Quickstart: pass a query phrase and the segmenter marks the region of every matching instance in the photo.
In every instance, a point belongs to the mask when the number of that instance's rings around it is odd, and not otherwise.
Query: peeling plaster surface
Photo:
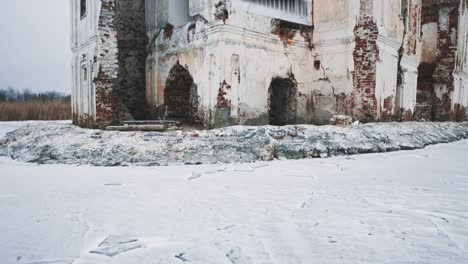
[[[217,87],[224,81],[235,87],[226,95],[237,94],[231,100],[232,105],[229,117],[229,124],[268,124],[266,116],[269,108],[268,89],[274,77],[286,78],[288,74],[293,74],[297,82],[297,123],[328,124],[334,115],[347,115],[359,120],[368,121],[398,118],[401,109],[407,109],[412,112],[416,102],[417,66],[420,54],[417,36],[421,3],[419,0],[409,1],[408,7],[413,11],[407,14],[414,23],[409,22],[405,25],[400,17],[401,8],[400,1],[390,1],[373,5],[359,13],[360,5],[353,2],[338,0],[308,2],[313,26],[310,30],[311,42],[309,46],[300,29],[281,31],[276,37],[271,30],[273,18],[277,17],[266,7],[263,11],[258,5],[248,1],[224,1],[230,17],[225,20],[216,19],[215,12],[216,6],[207,5],[205,1],[195,1],[191,6],[191,15],[195,17],[195,28],[182,33],[189,38],[189,44],[184,47],[174,48],[169,39],[164,40],[160,35],[149,57],[150,68],[155,69],[160,79],[149,88],[154,98],[149,98],[150,104],[159,105],[162,101],[157,95],[164,96],[164,83],[170,69],[178,62],[187,67],[199,89],[200,103],[199,110],[205,118],[202,122],[208,126],[215,126]],[[369,106],[372,118],[363,117],[359,108],[366,106],[355,102],[360,100],[361,94],[356,92],[357,88],[364,90],[368,88],[357,87],[353,76],[355,72],[355,34],[354,30],[359,14],[366,17],[377,24],[375,54],[366,54],[366,58],[372,56],[379,59],[369,64],[376,66],[371,75],[374,80],[368,93],[373,106]],[[230,67],[233,56],[238,60],[239,67],[235,68]],[[255,5],[255,11],[250,12],[246,10],[245,5]],[[400,47],[406,51],[404,58],[399,58]],[[410,27],[411,36],[404,35],[405,27]],[[397,87],[399,74],[403,80]],[[197,19],[196,12],[200,15],[204,19]],[[368,53],[367,47],[361,49]],[[314,62],[318,63],[319,67],[314,66]],[[387,14],[386,9],[393,11]]]

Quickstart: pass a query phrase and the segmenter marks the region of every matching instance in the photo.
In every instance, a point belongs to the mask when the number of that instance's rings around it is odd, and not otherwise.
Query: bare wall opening
[[[295,123],[297,114],[297,85],[293,78],[294,77],[287,78],[283,78],[277,77],[272,79],[269,89],[269,124],[274,125],[281,126]]]
[[[173,119],[188,123],[196,123],[196,116],[198,105],[198,99],[197,88],[189,71],[180,64],[176,64],[170,71],[165,87],[164,94],[164,103],[166,107],[166,113],[165,115],[166,119]]]
[[[434,85],[436,81],[433,77],[436,68],[436,64],[421,63],[418,68],[418,80],[416,104],[415,113],[415,118],[418,120],[422,120],[429,121],[434,120],[434,104],[436,96],[434,90]]]

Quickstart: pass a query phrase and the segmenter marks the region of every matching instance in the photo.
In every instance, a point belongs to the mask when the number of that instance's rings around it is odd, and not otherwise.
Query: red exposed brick
[[[354,118],[364,122],[368,122],[377,120],[377,102],[375,94],[376,80],[376,64],[379,58],[379,49],[377,45],[378,31],[378,27],[371,15],[373,2],[370,0],[360,0],[361,2],[360,15],[358,23],[354,28],[354,32],[356,45],[353,53],[354,63],[354,89],[352,95],[353,99],[352,106],[352,114]]]

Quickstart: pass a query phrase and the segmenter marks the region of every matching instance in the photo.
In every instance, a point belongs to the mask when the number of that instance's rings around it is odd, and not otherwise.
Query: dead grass
[[[0,121],[13,121],[36,120],[67,120],[71,119],[71,107],[70,102],[66,101],[64,102],[0,102]]]

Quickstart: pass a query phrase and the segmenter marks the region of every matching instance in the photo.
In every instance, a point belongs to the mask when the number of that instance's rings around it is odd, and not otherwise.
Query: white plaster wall
[[[273,77],[282,77],[287,78],[290,71],[294,73],[300,90],[304,91],[313,87],[313,81],[310,70],[313,69],[313,55],[303,42],[299,47],[295,46],[284,49],[282,42],[275,36],[271,36],[268,42],[258,38],[254,33],[240,29],[223,25],[224,31],[213,28],[206,32],[203,38],[193,43],[190,49],[182,50],[173,55],[169,54],[158,54],[159,58],[154,58],[154,62],[158,61],[155,74],[161,76],[152,89],[163,90],[170,69],[178,60],[181,65],[185,65],[191,74],[197,87],[200,98],[200,107],[205,111],[210,111],[214,112],[219,88],[224,80],[231,88],[226,96],[226,100],[231,100],[231,117],[236,118],[242,115],[242,119],[250,119],[266,113],[268,108],[268,88]],[[163,103],[163,96],[161,92],[154,91],[153,103],[159,104]],[[250,43],[247,46],[241,43]]]
[[[98,66],[95,62],[94,58],[98,53],[99,40],[98,33],[98,22],[100,10],[100,1],[87,0],[87,10],[86,15],[82,18],[80,14],[80,0],[71,0],[72,24],[71,22],[72,31],[71,38],[73,58],[72,65],[72,110],[74,114],[94,118],[96,113],[95,108],[95,87],[93,80],[97,75]]]
[[[81,115],[85,114],[91,117],[95,117],[95,87],[93,80],[97,73],[96,64],[93,62],[96,51],[96,46],[88,45],[87,47],[83,47],[77,53],[73,54],[73,63],[72,67],[73,73],[72,82],[73,80],[72,96],[73,98],[72,102],[74,113]]]
[[[401,24],[401,26],[406,27],[405,31],[406,35],[402,40],[403,50],[403,55],[400,62],[400,66],[402,71],[402,82],[400,88],[398,102],[400,108],[414,112],[416,106],[416,102],[418,78],[418,67],[421,60],[422,52],[421,23],[421,12],[422,0],[409,0],[407,2],[406,25]],[[402,13],[401,9],[405,7],[400,5],[400,13]]]
[[[170,0],[169,3],[169,23],[176,27],[182,26],[186,24],[190,19],[189,10],[189,0]]]
[[[314,15],[314,24],[315,28],[314,33],[314,43],[318,46],[323,45],[327,46],[333,43],[354,40],[354,35],[353,30],[356,24],[357,18],[359,14],[359,6],[358,1],[334,0],[315,0],[313,13]]]
[[[238,91],[231,91],[239,96],[234,100],[233,113],[240,111],[236,115],[252,116],[264,114],[268,112],[268,91],[271,82],[274,77],[278,77],[287,78],[289,73],[293,73],[298,84],[298,91],[308,95],[313,88],[313,60],[312,53],[307,48],[295,45],[284,48],[282,43],[278,40],[273,40],[268,44],[264,44],[253,36],[248,37],[240,35],[234,35],[232,39],[226,41],[224,48],[225,60],[224,67],[219,67],[219,77],[228,81],[235,82],[232,78],[234,69],[232,69],[227,61],[234,55],[239,55],[241,80]],[[240,38],[246,42],[256,44],[250,47],[245,47],[233,39],[238,38]]]
[[[396,98],[395,98],[397,82],[398,70],[398,50],[400,47],[400,43],[395,42],[388,38],[378,37],[379,59],[377,63],[376,74],[376,83],[375,94],[378,104],[378,114],[380,114],[380,110],[384,108],[384,100],[388,97],[394,96],[392,103],[394,104]]]
[[[388,97],[394,96],[392,104],[404,109],[414,111],[416,103],[417,85],[418,74],[417,69],[421,55],[421,45],[418,30],[420,22],[420,13],[421,1],[415,0],[407,0],[406,26],[405,21],[402,3],[404,3],[400,0],[379,0],[374,2],[374,16],[377,22],[379,33],[378,43],[379,49],[379,61],[377,65],[376,88],[376,97],[379,104],[379,110],[383,108],[384,99]],[[397,87],[397,80],[399,63],[402,71],[402,82],[400,87]],[[408,47],[409,38],[415,33],[415,53],[413,53],[413,47]],[[399,50],[403,45],[403,57],[399,60]],[[410,31],[414,25],[416,21],[416,27],[415,32]],[[416,12],[417,18],[411,17],[414,13],[412,12]],[[399,93],[399,98],[394,97]],[[400,110],[394,108],[393,111]],[[397,93],[397,88],[400,89]]]
[[[192,16],[199,15],[205,19],[205,20],[210,21],[213,19],[212,16],[214,14],[214,10],[213,12],[215,1],[219,3],[219,0],[189,0],[189,10],[190,16]]]
[[[468,109],[468,2],[464,6],[462,2],[460,4],[458,30],[457,54],[456,63],[454,74],[454,91],[452,94],[452,110],[455,104],[459,104],[464,107]]]
[[[399,106],[405,110],[411,110],[413,113],[416,106],[417,87],[418,75],[418,64],[420,63],[412,58],[404,57],[401,62],[401,65],[403,72],[402,84],[400,92],[400,98],[398,98],[399,102]]]
[[[354,61],[353,56],[354,46],[354,33],[353,31],[357,21],[359,6],[357,1],[333,0],[314,0],[314,42],[313,40],[314,49],[313,54],[315,59],[319,59],[321,63],[321,69],[316,74],[313,87],[317,90],[324,92],[325,94],[340,93],[351,94],[353,89],[353,79]],[[325,78],[329,78],[330,82],[320,81]]]
[[[378,26],[379,34],[388,38],[392,39],[396,41],[401,40],[403,33],[403,19],[401,16],[401,11],[402,7],[401,4],[402,0],[374,0],[374,6],[373,14]]]

